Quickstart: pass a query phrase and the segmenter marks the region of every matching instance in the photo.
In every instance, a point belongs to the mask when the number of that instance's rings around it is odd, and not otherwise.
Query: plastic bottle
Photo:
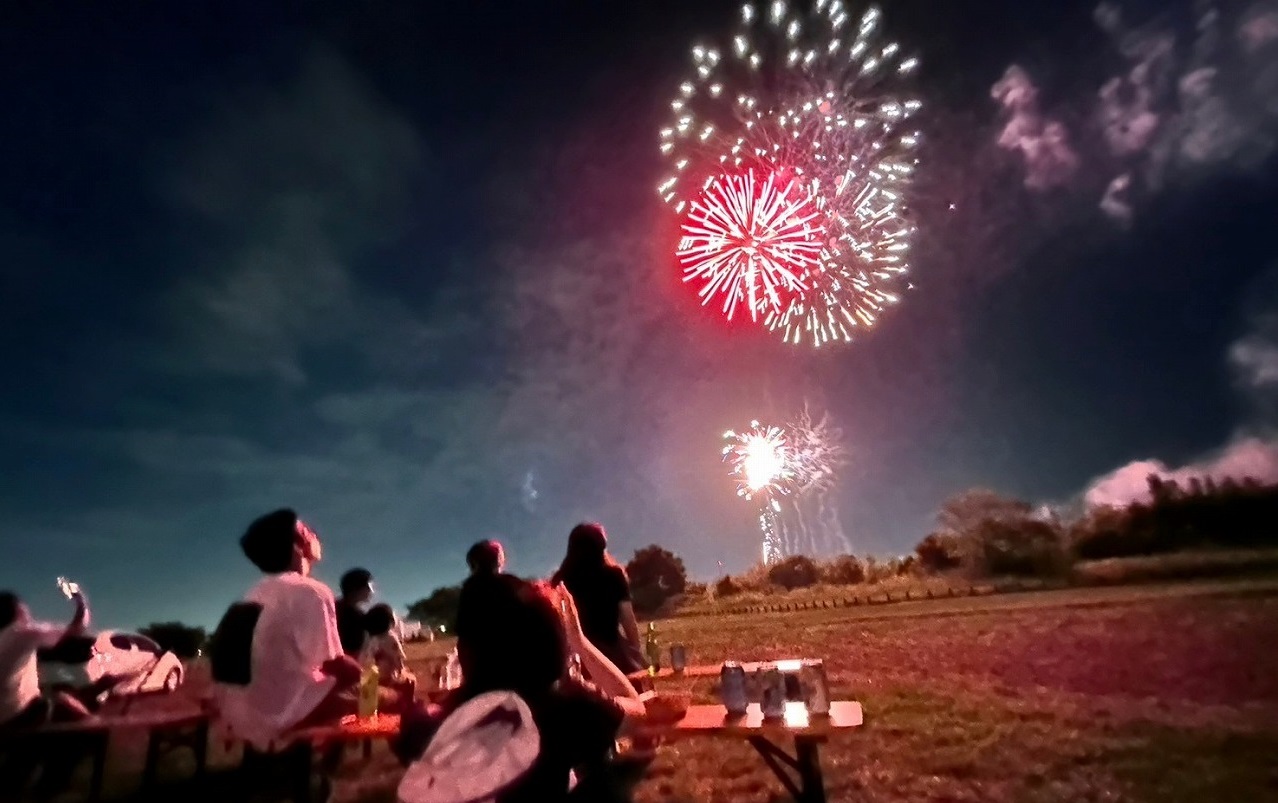
[[[461,686],[462,680],[462,672],[456,647],[449,653],[445,669],[444,685],[447,690],[455,689]]]
[[[369,660],[365,665],[360,680],[358,690],[358,717],[363,720],[375,718],[378,712],[380,671],[373,661]]]

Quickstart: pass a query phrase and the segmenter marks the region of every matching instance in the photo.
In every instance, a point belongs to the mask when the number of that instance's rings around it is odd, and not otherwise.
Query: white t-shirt
[[[40,696],[37,657],[37,650],[56,645],[65,631],[65,627],[36,622],[27,621],[13,623],[0,630],[0,725],[15,717]]]
[[[225,686],[218,689],[221,714],[235,736],[263,749],[270,749],[279,736],[309,715],[336,687],[335,679],[320,672],[324,663],[343,654],[337,627],[333,593],[319,582],[296,573],[267,576],[247,593],[244,600],[263,606],[254,632],[251,653],[251,679],[247,687]]]

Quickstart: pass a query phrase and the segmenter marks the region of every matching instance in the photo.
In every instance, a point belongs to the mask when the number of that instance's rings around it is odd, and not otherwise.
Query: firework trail
[[[793,274],[788,297],[768,297],[760,306],[763,324],[790,342],[850,341],[854,329],[872,325],[883,308],[899,299],[891,288],[908,268],[906,256],[913,230],[903,197],[914,170],[918,134],[905,126],[922,104],[902,95],[898,87],[917,65],[916,58],[904,58],[900,46],[877,38],[882,14],[872,6],[855,23],[842,1],[819,0],[807,11],[778,0],[766,4],[747,2],[726,47],[698,44],[692,50],[694,72],[671,103],[673,118],[660,132],[660,147],[670,171],[657,190],[684,220],[685,242],[699,240],[710,253],[750,247],[756,222],[729,215],[733,225],[707,234],[697,216],[722,204],[724,183],[749,173],[759,177],[750,201],[766,205],[762,187],[782,188],[793,213],[764,227],[766,234],[782,223],[806,245],[753,260],[755,273]],[[680,246],[685,282],[698,281],[703,305],[732,286],[742,260],[709,260]],[[730,316],[740,301],[729,297],[723,311]]]
[[[833,555],[850,553],[851,546],[829,497],[834,485],[836,471],[846,460],[840,442],[841,432],[832,426],[827,415],[815,421],[807,408],[787,427],[768,426],[752,420],[750,430],[740,433],[730,430],[723,434],[728,443],[722,450],[723,459],[731,464],[730,475],[736,479],[738,496],[758,504],[764,563],[771,563],[791,555]]]

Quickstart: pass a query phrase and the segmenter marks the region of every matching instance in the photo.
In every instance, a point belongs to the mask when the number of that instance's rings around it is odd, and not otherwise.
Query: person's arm
[[[570,650],[580,656],[583,670],[602,691],[614,697],[622,699],[638,699],[638,694],[623,672],[610,660],[584,635],[575,602],[565,586],[559,586],[558,590],[560,595],[560,605]]]
[[[90,614],[87,601],[82,593],[78,591],[71,597],[76,606],[73,616],[64,633],[63,637],[81,636],[86,632],[90,622]]]
[[[638,625],[633,606],[628,579],[619,567],[615,571],[615,579],[617,584],[616,595],[618,603],[620,622],[624,636],[634,647],[642,652],[642,643]]]

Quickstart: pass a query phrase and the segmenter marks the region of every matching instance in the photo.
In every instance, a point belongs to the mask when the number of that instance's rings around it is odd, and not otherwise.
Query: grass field
[[[866,708],[866,727],[835,739],[822,751],[831,801],[1247,801],[1278,798],[1278,592],[1278,583],[1257,581],[1075,590],[756,616],[684,617],[658,625],[664,643],[684,642],[693,662],[811,656],[825,658],[836,697],[859,699]],[[785,799],[780,786],[744,744],[686,741],[664,749],[635,791],[635,801],[735,801],[762,803]],[[390,803],[400,773],[389,756],[378,755],[370,765],[352,762],[335,790],[336,803]],[[411,656],[423,672],[449,645],[413,645]],[[714,698],[712,681],[677,684],[707,702]],[[188,790],[175,790],[170,799],[189,799]],[[212,799],[213,786],[197,797]]]

